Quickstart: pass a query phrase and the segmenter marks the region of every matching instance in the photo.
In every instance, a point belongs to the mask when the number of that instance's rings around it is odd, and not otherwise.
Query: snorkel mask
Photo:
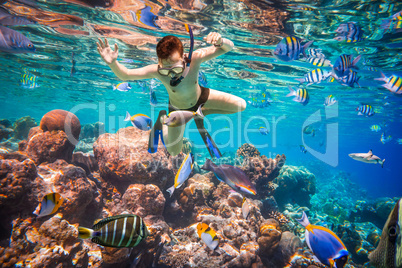
[[[170,84],[173,88],[174,87],[180,84],[180,83],[187,75],[188,74],[191,61],[192,53],[193,53],[194,41],[193,33],[191,27],[187,24],[185,24],[186,30],[189,33],[190,37],[190,48],[188,56],[186,60],[186,63],[185,68],[181,76],[177,78],[173,78],[170,80]]]

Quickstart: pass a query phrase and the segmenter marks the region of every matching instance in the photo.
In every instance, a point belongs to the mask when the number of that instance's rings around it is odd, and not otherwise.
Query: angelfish
[[[168,191],[171,197],[175,189],[180,187],[188,178],[191,172],[193,167],[192,154],[190,153],[188,154],[187,154],[180,167],[175,177],[174,184],[174,185],[167,189],[167,193]]]
[[[206,159],[206,161],[202,168],[202,169],[214,172],[217,179],[227,184],[233,189],[243,194],[249,194],[256,195],[256,189],[249,179],[249,177],[240,168],[229,165],[224,164],[219,166],[213,163],[210,159]]]
[[[196,112],[184,110],[179,110],[171,112],[168,114],[163,123],[171,127],[177,127],[183,125],[187,123],[192,119],[197,116],[201,118],[205,118],[201,110],[202,109],[202,105],[200,105]]]
[[[377,163],[381,164],[381,166],[382,168],[385,161],[385,159],[381,160],[378,156],[374,155],[373,154],[371,149],[368,153],[353,153],[349,154],[349,157],[353,158],[352,159],[366,163],[377,164]]]
[[[219,243],[219,239],[217,236],[215,231],[208,226],[208,224],[204,223],[199,223],[197,226],[197,231],[198,235],[202,240],[211,250],[215,250],[218,247]]]
[[[397,202],[389,216],[384,226],[380,240],[379,244],[375,250],[369,254],[369,259],[371,264],[378,268],[402,268],[402,237],[401,233],[402,227],[402,198]]]
[[[63,197],[58,193],[49,193],[43,197],[41,202],[33,213],[37,215],[38,217],[42,217],[56,213],[59,207],[62,205],[63,201]]]

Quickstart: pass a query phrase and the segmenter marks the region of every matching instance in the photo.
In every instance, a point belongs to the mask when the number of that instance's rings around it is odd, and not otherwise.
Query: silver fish
[[[202,109],[202,105],[200,105],[196,112],[184,110],[180,110],[171,112],[168,114],[163,123],[171,127],[177,127],[183,125],[184,125],[192,119],[197,116],[203,118],[204,116],[201,110]]]
[[[378,156],[374,155],[373,154],[371,149],[368,153],[353,153],[349,154],[349,157],[353,158],[352,159],[366,163],[368,163],[377,164],[377,163],[381,164],[381,166],[382,168],[385,161],[385,159],[381,160]]]

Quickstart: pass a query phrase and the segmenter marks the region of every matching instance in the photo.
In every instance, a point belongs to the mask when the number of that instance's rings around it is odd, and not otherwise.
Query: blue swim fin
[[[195,121],[198,130],[212,158],[216,157],[218,160],[222,155],[218,148],[207,131],[204,126],[203,118],[196,118]]]
[[[150,132],[149,136],[148,151],[150,153],[156,153],[157,151],[158,146],[159,142],[159,138],[160,138],[164,146],[166,147],[166,146],[163,139],[163,133],[161,120],[160,120],[162,116],[166,115],[166,111],[165,110],[161,110],[163,111],[160,111],[157,119],[153,127]]]

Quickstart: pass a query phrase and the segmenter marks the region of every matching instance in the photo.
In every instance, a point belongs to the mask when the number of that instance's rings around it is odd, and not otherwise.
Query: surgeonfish
[[[242,215],[244,219],[247,219],[249,215],[250,209],[248,202],[246,198],[247,197],[243,197],[242,205],[241,209],[242,211]]]
[[[228,184],[231,188],[240,193],[245,194],[249,194],[256,195],[256,188],[251,182],[249,178],[242,169],[229,165],[224,164],[219,166],[213,163],[210,159],[206,159],[205,164],[201,168],[205,170],[211,171],[216,175],[217,179]]]
[[[10,53],[31,53],[35,52],[36,49],[33,43],[26,37],[22,34],[16,31],[3,26],[0,26],[0,51],[2,51]]]
[[[142,241],[146,239],[149,234],[149,232],[142,218],[136,215],[126,214],[109,217],[101,220],[94,225],[91,229],[83,227],[78,227],[79,234],[77,238],[84,239],[90,238],[95,243],[108,247],[122,248],[125,247],[135,247]]]
[[[331,74],[327,71],[319,68],[314,70],[313,70],[306,74],[305,75],[303,78],[299,78],[295,80],[299,81],[302,85],[304,82],[308,82],[307,83],[306,87],[312,84],[319,83],[323,80],[327,79],[330,75]]]
[[[42,217],[56,213],[60,206],[62,205],[63,201],[63,197],[58,193],[49,193],[43,197],[41,202],[33,213],[37,215],[38,217]]]
[[[308,152],[304,145],[301,145],[299,146],[302,153],[306,154]]]
[[[302,88],[298,88],[297,91],[293,90],[293,88],[289,86],[288,86],[290,93],[287,94],[286,97],[294,96],[296,97],[292,100],[300,103],[304,105],[304,106],[308,104],[309,100],[309,95],[307,89]]]
[[[382,85],[382,86],[386,88],[390,91],[397,94],[402,94],[402,78],[394,75],[392,75],[389,77],[387,77],[381,72],[382,77],[380,78],[375,78],[375,80],[383,81],[386,83]]]
[[[329,106],[333,105],[337,102],[336,98],[332,95],[330,95],[326,97],[324,104],[324,106]]]
[[[260,126],[259,131],[262,135],[268,135],[269,132],[267,128],[263,127],[261,127]]]
[[[302,40],[300,38],[292,36],[288,36],[288,37],[282,39],[278,44],[275,50],[274,51],[274,55],[283,61],[287,61],[298,60],[301,53],[307,58],[307,56],[305,50],[315,41],[310,41],[303,45],[301,45]]]
[[[331,61],[323,57],[310,57],[306,60],[310,63],[316,66],[321,67],[332,67]]]
[[[370,253],[368,257],[371,264],[378,268],[402,268],[402,204],[402,197],[395,205],[388,218],[384,226],[380,240],[376,249]]]
[[[132,125],[136,127],[141,130],[146,131],[151,129],[152,127],[152,120],[146,115],[142,114],[138,114],[131,116],[127,110],[126,113],[126,119],[125,117],[124,121],[131,121]]]
[[[367,153],[353,153],[349,154],[349,157],[353,158],[352,159],[366,163],[377,164],[377,163],[381,164],[381,166],[382,168],[385,161],[385,159],[381,160],[378,156],[374,155],[373,156],[372,150],[368,150],[370,151]]]
[[[380,139],[381,143],[385,144],[386,143],[387,143],[392,140],[392,136],[390,135],[386,136],[384,132],[383,132]]]
[[[373,125],[370,127],[371,131],[377,132],[381,131],[381,127],[378,125]]]
[[[305,239],[308,246],[320,262],[327,266],[339,268],[343,268],[346,264],[348,260],[348,252],[345,246],[338,236],[333,232],[325,227],[313,225],[309,222],[308,218],[305,212],[303,211],[302,219],[296,219],[301,225],[305,227]]]
[[[167,189],[167,193],[168,191],[171,197],[175,189],[180,187],[188,178],[192,170],[193,166],[192,154],[190,153],[188,154],[187,154],[182,163],[175,177],[174,181],[174,185]]]
[[[197,226],[197,231],[198,235],[201,239],[211,250],[215,250],[218,246],[219,244],[219,239],[215,231],[211,228],[210,228],[208,224],[204,223],[199,223]]]
[[[339,77],[343,77],[343,76],[347,75],[347,71],[351,68],[356,68],[356,65],[361,58],[361,55],[358,55],[352,62],[352,55],[349,55],[343,54],[338,57],[333,66],[334,73]]]
[[[202,105],[201,104],[196,112],[184,110],[181,110],[170,112],[167,116],[164,121],[164,124],[168,125],[170,127],[177,127],[183,125],[187,123],[192,119],[197,116],[201,118],[205,117],[204,116],[201,109],[202,109]]]
[[[362,105],[358,107],[357,106],[356,111],[358,111],[358,115],[364,115],[368,117],[373,116],[375,113],[371,105]]]
[[[117,91],[127,92],[133,88],[131,87],[130,83],[126,82],[123,82],[118,84],[116,85],[117,86],[113,85],[113,90],[119,90]]]

